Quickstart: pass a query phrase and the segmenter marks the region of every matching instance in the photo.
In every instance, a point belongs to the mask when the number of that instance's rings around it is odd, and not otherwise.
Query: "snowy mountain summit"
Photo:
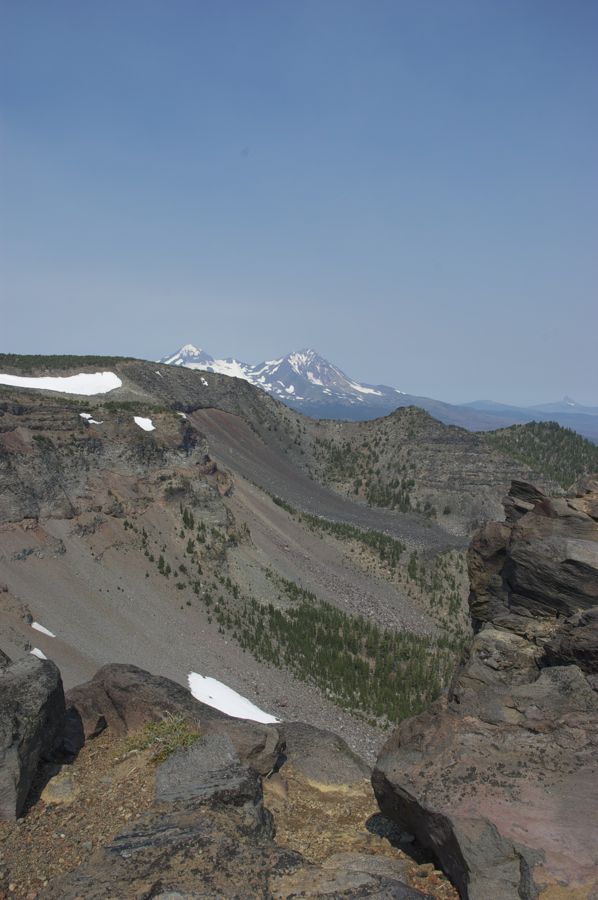
[[[582,406],[568,396],[555,403],[542,404],[532,407],[517,407],[489,401],[475,401],[469,404],[455,405],[423,396],[403,392],[391,387],[358,382],[350,377],[337,366],[309,348],[291,352],[285,356],[253,365],[233,358],[216,359],[204,350],[187,343],[176,352],[161,359],[161,363],[222,374],[246,380],[298,411],[315,418],[365,420],[388,415],[398,408],[412,405],[422,408],[442,422],[477,431],[483,431],[531,421],[556,421],[563,426],[570,428],[598,443],[598,407]]]
[[[240,378],[248,381],[293,407],[311,415],[354,418],[369,418],[373,414],[383,415],[400,405],[400,391],[387,386],[362,384],[352,379],[339,368],[310,348],[292,352],[280,358],[253,365],[232,358],[216,359],[205,351],[187,343],[175,353],[160,359],[162,363],[218,373]]]

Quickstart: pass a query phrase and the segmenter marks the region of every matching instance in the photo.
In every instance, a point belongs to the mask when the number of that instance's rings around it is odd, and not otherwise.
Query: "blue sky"
[[[358,378],[452,401],[486,397],[520,403],[554,399],[564,394],[598,405],[598,211],[598,5],[592,0],[453,0],[303,0],[162,0],[52,0],[0,0],[0,256],[1,350],[16,352],[102,352],[156,358],[190,340],[214,353],[258,361],[304,346],[314,347]]]

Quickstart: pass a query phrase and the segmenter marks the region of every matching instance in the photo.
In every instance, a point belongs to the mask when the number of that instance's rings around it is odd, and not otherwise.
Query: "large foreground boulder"
[[[169,716],[181,717],[198,726],[202,734],[215,733],[226,735],[232,742],[243,764],[250,766],[263,775],[274,769],[283,747],[283,742],[277,726],[232,718],[196,700],[187,689],[167,678],[154,675],[133,665],[110,664],[101,667],[91,680],[70,690],[67,694],[68,717],[73,743],[77,743],[77,731],[80,742],[98,735],[107,727],[117,736],[139,729],[148,723],[159,721]]]
[[[53,662],[30,656],[18,660],[0,671],[0,819],[13,819],[21,815],[35,776],[41,762],[51,759],[62,744],[65,709],[65,702],[62,682],[59,670]]]
[[[593,898],[598,880],[598,695],[594,689],[596,666],[596,599],[598,595],[598,497],[585,488],[582,495],[553,501],[529,485],[515,484],[506,504],[507,522],[488,524],[475,535],[469,554],[471,590],[470,605],[477,634],[448,695],[425,713],[402,723],[381,751],[372,780],[381,809],[427,848],[456,884],[462,897],[477,900],[568,896]]]

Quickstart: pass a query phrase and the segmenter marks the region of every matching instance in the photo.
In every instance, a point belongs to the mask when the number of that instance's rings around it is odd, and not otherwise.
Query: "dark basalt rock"
[[[519,516],[509,515],[510,523],[488,523],[474,535],[469,549],[468,562],[471,584],[470,607],[475,630],[488,622],[518,633],[547,638],[556,630],[558,619],[571,616],[596,605],[598,598],[598,526],[594,518],[585,511],[595,502],[592,495],[585,494],[583,498],[548,498],[532,487],[524,492],[518,483],[505,504],[508,513],[518,503]]]
[[[248,817],[245,803],[215,804],[200,801],[181,804],[161,804],[144,815],[105,847],[97,851],[85,865],[52,883],[40,896],[63,900],[111,898],[173,896],[212,898],[229,897],[248,899],[268,896],[268,881],[272,874],[302,864],[299,854],[279,848],[265,838],[263,824],[254,817]]]
[[[584,612],[567,619],[545,647],[544,663],[548,665],[562,665],[577,664],[585,672],[589,674],[598,674],[598,605]]]
[[[70,690],[67,694],[68,714],[72,722],[78,719],[85,740],[92,738],[108,727],[116,734],[124,734],[138,729],[150,722],[158,721],[169,715],[181,716],[198,725],[203,734],[214,733],[223,734],[230,738],[242,762],[265,774],[273,769],[283,748],[281,736],[276,726],[232,718],[194,699],[188,690],[167,678],[154,675],[133,665],[109,664],[98,670],[91,680]]]
[[[257,772],[242,765],[232,742],[226,735],[209,734],[200,738],[189,748],[178,751],[158,767],[156,774],[156,800],[163,802],[208,801],[222,803],[251,804],[263,810]]]
[[[285,744],[285,767],[291,766],[307,781],[321,785],[350,785],[362,783],[370,778],[371,772],[368,766],[352,751],[341,737],[335,734],[301,722],[286,722],[279,725]]]
[[[65,704],[62,680],[57,666],[49,660],[41,660],[33,656],[27,656],[9,665],[0,672],[0,818],[11,819],[20,817],[40,763],[52,759],[61,746],[63,735]]]
[[[598,806],[598,695],[584,673],[596,673],[598,610],[598,526],[592,514],[598,494],[586,489],[577,497],[550,499],[529,485],[515,484],[506,504],[507,522],[486,524],[473,538],[469,554],[470,602],[476,635],[448,695],[423,714],[403,722],[381,751],[372,779],[381,810],[426,847],[456,884],[463,898],[522,898],[531,900],[554,886],[578,891],[586,897],[598,882],[598,827],[595,811]]]

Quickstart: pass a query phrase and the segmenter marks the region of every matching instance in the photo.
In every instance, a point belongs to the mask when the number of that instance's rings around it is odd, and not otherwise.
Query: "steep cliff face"
[[[91,406],[83,399],[76,401],[43,396],[38,398],[29,396],[19,402],[3,402],[0,407],[0,522],[13,522],[28,518],[71,518],[84,509],[92,491],[109,474],[141,478],[161,469],[198,463],[205,449],[199,436],[182,417],[173,412],[143,403],[123,404],[117,407]],[[147,432],[135,421],[135,417],[152,421],[153,431]]]
[[[455,679],[448,697],[438,702],[425,714],[403,722],[382,750],[372,779],[382,810],[429,847],[465,898],[557,897],[561,888],[576,889],[575,897],[590,897],[598,882],[598,829],[595,812],[598,807],[598,696],[596,692],[598,633],[598,479],[587,479],[569,498],[549,498],[528,484],[514,483],[505,504],[506,522],[486,524],[474,537],[469,553],[470,604],[476,632],[468,657]]]

